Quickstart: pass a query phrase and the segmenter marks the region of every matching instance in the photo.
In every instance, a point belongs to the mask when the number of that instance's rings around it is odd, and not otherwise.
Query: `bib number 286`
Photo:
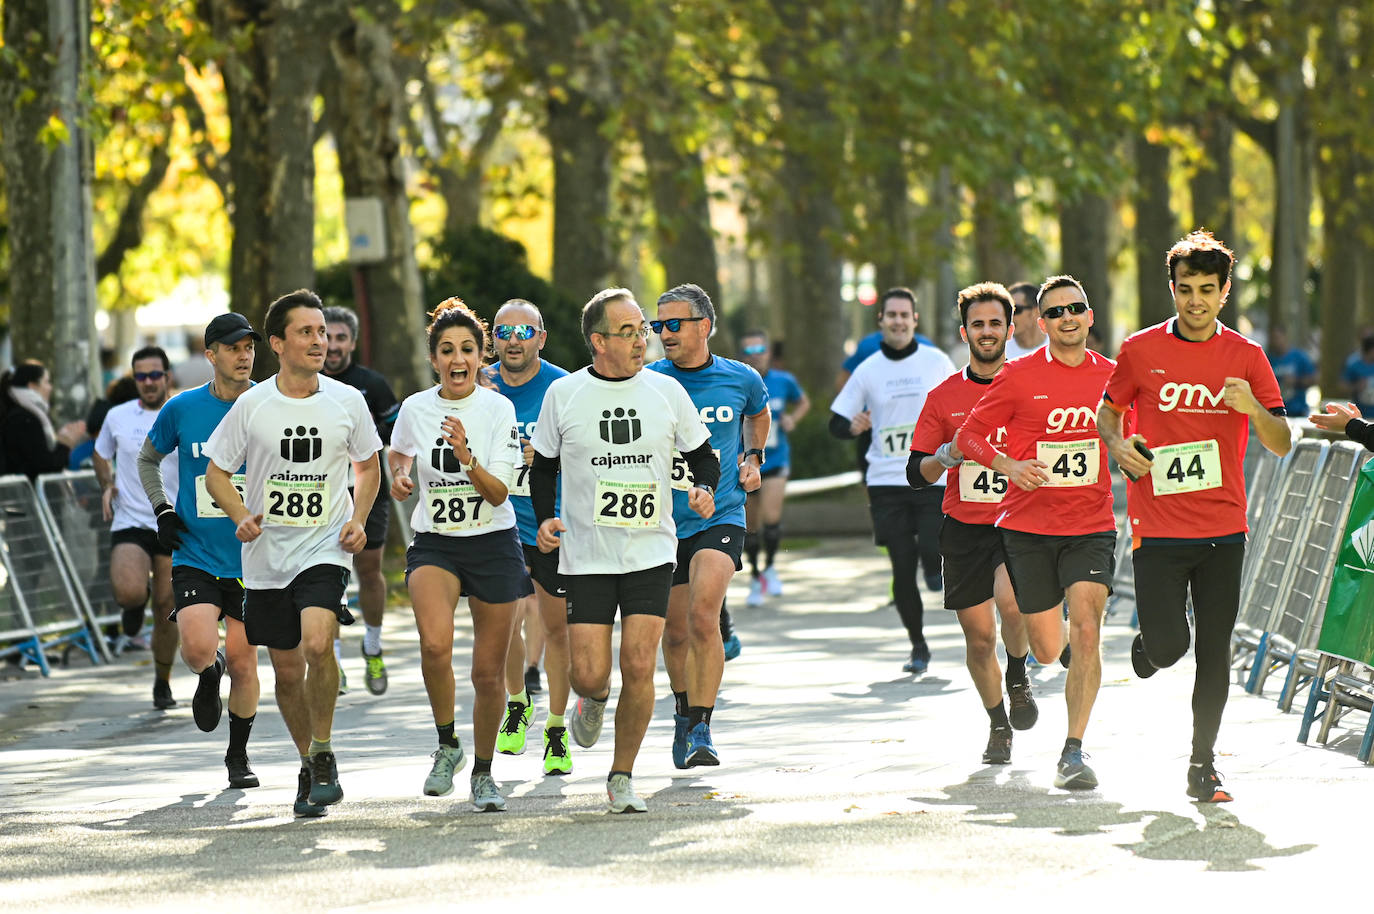
[[[594,521],[596,525],[627,528],[643,528],[656,526],[659,521],[660,494],[657,482],[623,482],[612,480],[598,480],[595,495],[595,514]]]

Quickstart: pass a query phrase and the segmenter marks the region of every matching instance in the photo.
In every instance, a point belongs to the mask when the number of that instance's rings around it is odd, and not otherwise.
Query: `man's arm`
[[[157,450],[150,439],[145,438],[137,459],[138,474],[144,491],[155,510],[160,506],[168,503],[161,473],[161,461],[167,456]]]
[[[1124,426],[1123,411],[1118,411],[1114,403],[1104,399],[1099,408],[1096,420],[1099,435],[1120,468],[1138,480],[1151,472],[1153,461],[1144,457],[1135,446],[1139,444],[1149,445],[1143,435],[1137,433],[1129,437],[1124,437]]]
[[[1278,456],[1285,457],[1293,445],[1291,432],[1285,416],[1276,415],[1262,405],[1254,395],[1249,381],[1239,377],[1227,377],[1224,382],[1223,393],[1223,402],[1229,407],[1247,415],[1258,438],[1265,447]]]

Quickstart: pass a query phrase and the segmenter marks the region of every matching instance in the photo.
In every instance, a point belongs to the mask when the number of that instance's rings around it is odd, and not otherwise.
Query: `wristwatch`
[[[765,451],[761,448],[750,448],[744,452],[743,457],[747,459],[747,458],[756,454],[759,459],[759,466],[761,467],[765,462]]]
[[[465,472],[470,472],[479,466],[478,460],[475,454],[470,452],[470,462],[465,464],[460,463],[460,469]]]
[[[703,490],[714,497],[714,491],[713,487],[707,484],[696,484],[695,487]]]

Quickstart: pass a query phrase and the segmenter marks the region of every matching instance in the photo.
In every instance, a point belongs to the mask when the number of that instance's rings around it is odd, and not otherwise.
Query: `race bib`
[[[659,516],[661,497],[657,481],[630,482],[602,479],[597,479],[594,506],[594,524],[604,526],[636,529],[654,527],[659,523]]]
[[[959,466],[959,496],[961,501],[979,503],[1000,503],[1008,490],[1008,478],[1004,475],[970,460],[964,460]]]
[[[327,523],[327,510],[329,503],[329,486],[327,480],[285,480],[268,478],[264,485],[264,524],[297,527],[320,527]]]
[[[878,444],[882,456],[888,458],[899,457],[906,458],[909,453],[914,431],[914,423],[909,425],[890,426],[879,429],[875,432],[875,440]]]
[[[1214,439],[1155,447],[1151,476],[1155,495],[1171,495],[1222,487],[1223,481],[1218,443]]]
[[[221,509],[209,494],[205,482],[206,476],[200,475],[195,478],[195,497],[197,517],[204,518],[227,517],[226,513]],[[244,474],[235,474],[231,476],[231,480],[241,499],[245,497],[245,488],[246,480]]]
[[[692,488],[693,482],[688,464],[680,452],[675,449],[670,474],[670,485],[673,490],[685,492]],[[720,450],[712,448],[713,453],[719,462],[720,456]],[[723,477],[726,468],[722,466],[721,471]]]
[[[1079,441],[1061,442],[1037,442],[1037,459],[1049,466],[1049,480],[1046,485],[1061,487],[1073,487],[1088,486],[1097,483],[1100,465],[1098,438]]]
[[[493,522],[493,514],[485,500],[471,483],[463,482],[450,485],[430,487],[426,493],[432,531],[438,533],[451,533],[483,527]]]
[[[520,462],[515,468],[514,476],[508,487],[508,495],[530,497],[529,478],[530,466]]]

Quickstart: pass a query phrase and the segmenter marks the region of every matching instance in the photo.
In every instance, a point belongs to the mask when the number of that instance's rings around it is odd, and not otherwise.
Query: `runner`
[[[455,731],[455,684],[453,672],[454,611],[461,595],[466,595],[473,622],[472,683],[475,691],[473,726],[475,755],[470,779],[471,803],[479,811],[504,811],[506,803],[490,773],[503,703],[503,669],[518,600],[533,592],[525,567],[507,486],[520,455],[515,409],[508,399],[477,384],[487,347],[487,326],[458,298],[449,298],[436,307],[427,330],[431,362],[440,384],[407,397],[396,420],[390,462],[393,479],[392,496],[403,501],[417,490],[422,494],[411,518],[415,536],[408,550],[406,575],[421,643],[422,670],[439,740],[431,772],[424,783],[425,796],[445,796],[453,790],[453,773],[463,767],[464,754]]]
[[[177,625],[169,618],[174,609],[171,578],[172,552],[158,541],[156,516],[144,495],[139,475],[138,458],[142,445],[168,397],[171,379],[167,354],[160,348],[148,345],[132,355],[133,376],[137,385],[138,397],[110,409],[97,437],[91,462],[102,491],[102,517],[111,524],[110,578],[114,599],[122,611],[122,637],[117,641],[116,654],[140,631],[151,595],[154,622],[152,644],[154,664],[153,704],[156,709],[170,709],[178,704],[171,693],[170,678],[178,647]],[[175,499],[177,492],[177,456],[173,452],[161,463],[168,497]]]
[[[782,596],[783,586],[774,564],[780,541],[781,520],[787,479],[790,475],[790,448],[789,435],[810,409],[810,401],[792,374],[772,367],[769,338],[764,330],[749,330],[740,339],[744,362],[754,368],[762,377],[770,396],[771,421],[765,449],[769,458],[761,473],[761,486],[757,493],[750,493],[746,505],[746,522],[745,553],[751,565],[751,583],[746,603],[750,606],[762,605],[764,596]],[[761,527],[765,562],[761,572],[759,565],[759,533]],[[727,660],[730,651],[727,643]]]
[[[225,671],[230,675],[229,742],[225,758],[230,788],[254,788],[260,784],[249,763],[246,747],[255,718],[260,690],[257,667],[257,649],[248,643],[244,632],[241,548],[233,524],[207,493],[205,444],[234,401],[250,388],[256,341],[262,340],[243,315],[228,312],[213,319],[204,332],[205,358],[214,370],[211,382],[173,397],[159,414],[138,455],[140,480],[156,515],[159,543],[172,551],[171,576],[175,608],[171,615],[180,635],[182,660],[200,680],[191,704],[195,723],[205,733],[216,729],[223,713],[220,686]],[[178,479],[176,508],[169,504],[163,487],[161,466],[167,454],[177,453]],[[225,650],[220,651],[219,620],[225,623]]]
[[[1242,464],[1251,427],[1265,447],[1281,457],[1292,447],[1282,395],[1269,360],[1259,345],[1217,320],[1229,294],[1233,253],[1206,231],[1195,231],[1170,248],[1166,260],[1177,316],[1129,336],[1123,345],[1097,415],[1100,435],[1121,468],[1138,479],[1127,490],[1140,631],[1132,642],[1132,666],[1142,679],[1179,661],[1189,647],[1189,595],[1195,632],[1192,749],[1187,776],[1187,795],[1206,803],[1232,800],[1214,766],[1214,749],[1229,690],[1232,630],[1238,613],[1247,523],[1246,481]],[[1134,405],[1137,418],[1136,434],[1124,435],[1122,413]]]
[[[263,331],[280,363],[279,372],[238,397],[203,449],[209,460],[206,475],[207,494],[227,513],[241,542],[245,588],[244,626],[248,644],[268,646],[275,674],[276,701],[302,761],[294,810],[298,816],[320,816],[343,798],[331,738],[339,672],[332,646],[340,624],[354,621],[345,604],[349,556],[362,550],[366,542],[364,527],[380,475],[375,456],[382,447],[363,397],[354,388],[321,375],[327,342],[322,304],[312,291],[299,290],[276,299],[267,310]],[[240,495],[229,475],[245,464],[244,496]],[[349,465],[355,473],[356,502],[347,490]]]
[[[658,373],[642,371],[648,332],[644,315],[628,289],[607,289],[596,294],[582,310],[582,333],[593,356],[592,365],[554,382],[546,393],[532,443],[531,493],[539,525],[538,548],[547,554],[559,549],[559,571],[566,577],[572,687],[581,696],[569,716],[569,730],[580,746],[591,747],[598,739],[610,690],[612,628],[617,608],[621,614],[621,693],[616,710],[615,749],[607,787],[612,812],[647,812],[647,805],[633,791],[632,766],[653,712],[655,660],[668,608],[677,543],[667,487],[675,446],[682,454],[696,484],[688,493],[689,507],[702,518],[710,518],[720,471],[705,427],[682,385]],[[564,481],[560,513],[553,511],[560,470]]]
[[[381,636],[387,592],[386,582],[382,572],[382,557],[388,531],[391,508],[389,499],[380,494],[374,501],[366,522],[367,545],[352,560],[358,586],[358,604],[364,619],[364,632],[361,650],[365,665],[365,685],[371,694],[380,695],[386,692],[388,683],[381,642]],[[324,309],[328,335],[328,347],[323,371],[325,375],[362,391],[383,447],[389,445],[392,427],[399,409],[397,397],[384,376],[357,363],[353,358],[359,331],[358,317],[351,308],[332,306]],[[341,642],[336,641],[335,652],[340,668],[340,693],[346,692],[346,678],[343,672]],[[384,474],[379,481],[379,493],[385,490],[387,483]]]
[[[885,296],[881,318],[882,336],[881,351],[859,365],[831,406],[830,433],[845,440],[873,431],[866,455],[866,482],[876,545],[886,547],[892,568],[894,601],[911,643],[911,653],[903,671],[921,674],[929,668],[930,653],[923,634],[923,604],[916,580],[918,556],[930,590],[941,590],[939,539],[943,482],[916,491],[908,485],[905,469],[914,429],[929,391],[956,370],[950,358],[934,346],[923,344],[914,337],[917,318],[911,298],[893,294]]]
[[[1013,300],[1012,334],[1007,343],[1006,356],[1007,360],[1015,359],[1035,351],[1045,345],[1046,335],[1039,325],[1037,304],[1038,286],[1029,282],[1019,282],[1007,288]]]
[[[1101,679],[1100,630],[1114,568],[1115,525],[1109,472],[1092,417],[1114,362],[1085,348],[1093,315],[1077,279],[1060,275],[1045,280],[1038,297],[1041,329],[1047,334],[1048,345],[1029,356],[1007,363],[957,433],[954,446],[967,458],[999,472],[1011,481],[996,522],[1002,533],[1007,568],[1028,633],[1031,650],[1042,660],[1061,655],[1065,642],[1061,604],[1067,604],[1072,658],[1065,689],[1068,712],[1068,736],[1056,770],[1055,787],[1090,790],[1098,785],[1096,775],[1083,759],[1082,742]],[[991,443],[1003,434],[1003,447]]]
[[[648,366],[682,384],[710,432],[710,444],[721,467],[738,469],[721,472],[710,519],[699,517],[688,504],[693,480],[688,478],[686,463],[675,461],[673,472],[673,518],[678,539],[676,564],[662,645],[664,660],[675,699],[673,761],[677,768],[720,764],[710,727],[726,659],[721,636],[721,621],[727,588],[735,571],[740,569],[744,542],[746,493],[758,490],[770,423],[768,393],[758,372],[743,363],[712,355],[708,343],[716,328],[716,312],[706,291],[690,282],[661,294],[651,329],[660,336],[666,357]]]
[[[534,611],[523,615],[526,626],[544,634],[544,653],[549,685],[549,713],[543,731],[543,767],[545,774],[567,774],[573,767],[564,717],[569,694],[569,670],[566,595],[565,584],[557,569],[558,555],[545,555],[536,545],[538,527],[530,497],[528,475],[534,452],[531,441],[548,386],[568,372],[539,357],[547,338],[541,311],[529,301],[514,298],[501,306],[495,317],[495,334],[499,365],[490,373],[498,391],[514,403],[522,453],[517,462],[511,493],[525,564],[534,584],[534,595],[521,601]],[[506,667],[507,711],[496,743],[498,752],[517,755],[525,750],[526,732],[532,716],[528,671],[532,668],[538,681],[537,656],[531,648],[527,665],[524,639],[520,639],[519,614],[512,634]]]
[[[982,758],[985,764],[1009,764],[1013,729],[1028,730],[1039,718],[1026,668],[1028,651],[1026,631],[1006,569],[1000,531],[994,525],[1009,483],[1004,476],[963,458],[953,442],[957,430],[1003,368],[1013,306],[1011,295],[998,283],[979,283],[958,292],[961,336],[969,347],[970,363],[931,391],[915,431],[906,474],[911,485],[919,490],[945,476],[941,546],[945,582],[944,607],[955,611],[965,638],[966,664],[990,721],[989,739]],[[1007,654],[1006,686],[1011,705],[1010,719],[1003,699],[1001,671],[996,656],[997,625],[993,607],[1002,621],[1001,631]],[[999,427],[990,444],[1004,444],[1005,431]]]

